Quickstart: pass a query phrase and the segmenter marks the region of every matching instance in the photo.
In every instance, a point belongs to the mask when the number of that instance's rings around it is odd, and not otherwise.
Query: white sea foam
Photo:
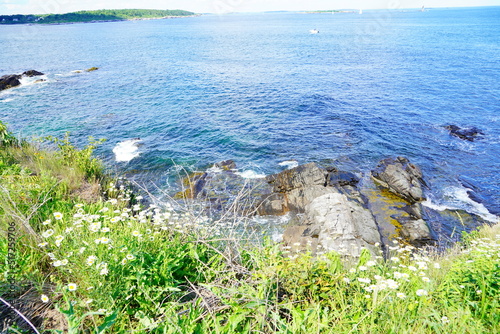
[[[141,152],[138,152],[138,143],[142,140],[138,139],[131,139],[118,143],[112,150],[115,155],[115,160],[118,162],[127,162],[139,156]]]
[[[208,174],[209,173],[216,174],[220,173],[224,171],[223,169],[219,167],[214,165],[214,166],[211,167],[207,169]]]
[[[5,98],[7,99],[0,100],[0,102],[1,102],[5,103],[10,102],[14,100],[14,98]]]
[[[260,174],[252,170],[245,170],[247,171],[240,172],[236,172],[235,174],[247,179],[253,179],[264,178],[267,176],[264,174]]]
[[[300,164],[295,160],[288,160],[280,163],[277,165],[287,167],[287,169],[291,169],[296,167]]]
[[[422,203],[425,206],[438,211],[451,210],[462,210],[479,216],[488,221],[495,223],[500,222],[499,217],[489,212],[487,208],[481,203],[479,203],[471,199],[467,193],[470,189],[463,187],[457,187],[453,186],[445,189],[444,192],[444,199],[445,203],[437,204],[428,199]]]
[[[74,70],[69,72],[63,73],[54,74],[56,75],[54,76],[63,77],[67,77],[72,76],[76,74],[79,74],[85,72],[82,70]]]
[[[39,79],[40,80],[45,80],[42,82],[46,82],[48,79],[49,78],[45,75],[40,76],[28,77],[24,76],[19,79],[19,80],[22,86],[26,86],[31,85],[36,83],[40,83]]]

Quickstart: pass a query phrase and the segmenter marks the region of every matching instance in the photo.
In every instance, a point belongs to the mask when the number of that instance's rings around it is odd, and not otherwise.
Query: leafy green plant
[[[80,316],[76,315],[72,302],[66,298],[67,309],[58,308],[61,313],[65,315],[68,323],[67,334],[78,334],[82,332],[82,327],[84,323],[89,317],[98,316],[102,316],[106,315],[102,312],[87,312]],[[117,316],[116,312],[110,315],[106,316],[102,322],[99,326],[94,326],[93,333],[98,334],[104,334],[108,329],[112,327],[116,320]],[[58,330],[54,331],[58,333],[63,333],[63,331]]]
[[[496,325],[500,323],[500,302],[498,297],[500,296],[500,255],[498,252],[500,245],[489,240],[479,238],[479,233],[476,232],[466,238],[466,242],[470,246],[457,262],[453,264],[443,281],[440,289],[443,294],[443,302],[449,305],[458,304],[469,309],[477,318],[482,320],[486,325],[491,326]]]
[[[17,139],[12,133],[8,131],[7,125],[1,121],[0,122],[0,147],[3,146],[11,146],[19,144]]]
[[[95,149],[101,144],[107,140],[101,139],[97,140],[92,137],[89,137],[89,144],[82,149],[79,149],[74,146],[70,140],[70,136],[67,131],[62,139],[51,136],[47,136],[45,139],[56,144],[59,149],[57,154],[62,157],[67,166],[78,166],[85,174],[86,178],[95,177],[103,177],[103,166],[100,160],[92,156]]]

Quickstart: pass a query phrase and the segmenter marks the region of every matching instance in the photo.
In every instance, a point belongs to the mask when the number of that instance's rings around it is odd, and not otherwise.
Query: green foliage
[[[18,141],[12,133],[8,131],[7,125],[0,121],[0,147],[10,146],[17,145]]]
[[[90,142],[82,151],[72,145],[67,134],[63,139],[50,138],[59,148],[57,152],[39,150],[35,146],[27,144],[3,147],[0,151],[0,228],[5,228],[10,223],[16,223],[21,230],[36,238],[34,233],[40,230],[42,222],[50,218],[53,212],[69,210],[84,196],[88,200],[98,200],[100,196],[99,183],[104,176],[102,163],[92,156],[94,150],[102,141],[89,140]]]
[[[104,139],[95,140],[93,137],[89,137],[89,144],[82,149],[76,148],[71,142],[69,133],[67,132],[62,140],[51,136],[44,138],[58,145],[59,150],[56,154],[61,157],[67,166],[76,166],[85,173],[85,177],[90,178],[92,177],[99,178],[103,176],[103,166],[101,161],[93,156],[93,153],[96,148],[106,140]]]
[[[67,309],[63,309],[59,308],[60,312],[65,315],[68,323],[68,328],[66,333],[71,334],[78,334],[82,332],[84,322],[88,317],[98,315],[105,315],[101,312],[87,312],[82,315],[78,316],[75,312],[73,305],[73,303],[66,298],[65,301],[67,305]],[[113,313],[103,320],[102,324],[98,326],[94,326],[93,333],[98,334],[105,334],[106,330],[113,326],[116,320],[117,314]],[[65,331],[57,330],[56,329],[55,333],[62,333]]]
[[[484,322],[486,326],[495,326],[500,324],[500,253],[499,255],[500,245],[497,243],[493,243],[487,239],[479,239],[479,234],[476,232],[466,238],[466,243],[470,245],[466,250],[465,254],[453,264],[446,276],[444,281],[440,288],[444,296],[443,300],[445,304],[459,304],[468,309],[479,319]]]

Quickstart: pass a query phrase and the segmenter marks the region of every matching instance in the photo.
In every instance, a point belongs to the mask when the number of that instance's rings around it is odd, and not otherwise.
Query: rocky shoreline
[[[238,175],[235,163],[231,160],[218,163],[207,171],[194,174],[182,181],[185,190],[176,194],[177,199],[194,199],[207,202],[210,209],[221,209],[229,200],[231,193],[242,187],[248,188],[246,201],[238,208],[240,214],[255,217],[278,217],[287,215],[291,218],[281,234],[284,246],[295,251],[309,251],[313,254],[334,250],[343,255],[359,257],[363,248],[375,253],[379,246],[387,247],[394,238],[417,247],[438,246],[443,233],[439,225],[440,216],[451,215],[449,219],[460,219],[463,226],[470,226],[473,221],[477,226],[487,223],[473,214],[448,212],[441,213],[423,206],[422,202],[426,201],[426,192],[431,190],[427,185],[421,169],[404,157],[392,157],[383,160],[362,180],[354,173],[339,170],[334,167],[322,167],[315,163],[309,163],[285,170],[258,180],[244,180]],[[365,183],[370,183],[371,187],[367,188]]]
[[[288,210],[297,217],[295,225],[287,227],[283,235],[284,242],[295,249],[308,249],[313,252],[334,250],[342,254],[359,256],[363,247],[375,252],[379,244],[386,244],[379,224],[369,208],[369,199],[360,192],[356,175],[333,168],[326,169],[320,168],[314,162],[267,177],[266,180],[273,188],[271,196],[261,202],[259,214],[279,214]],[[410,243],[416,245],[432,244],[436,241],[427,224],[423,219],[419,202],[423,200],[423,177],[419,168],[402,157],[384,159],[370,174],[380,188],[388,189],[407,204],[408,209],[395,218],[400,225],[400,236]],[[410,215],[402,214],[411,211]]]
[[[374,251],[378,244],[386,245],[394,238],[399,238],[415,246],[437,245],[443,229],[436,221],[442,219],[443,214],[423,207],[422,203],[426,198],[425,192],[431,191],[427,185],[421,169],[404,157],[392,157],[381,160],[360,185],[361,178],[352,172],[339,170],[333,166],[320,166],[313,162],[299,166],[265,177],[265,182],[255,180],[250,182],[238,174],[236,164],[231,160],[218,163],[213,166],[219,173],[207,171],[196,173],[183,180],[183,190],[176,195],[176,199],[194,199],[208,202],[210,210],[222,210],[233,197],[241,198],[236,211],[243,216],[279,217],[288,214],[291,218],[282,235],[282,239],[285,245],[296,250],[309,250],[313,253],[332,250],[358,257],[363,247]],[[0,91],[21,85],[21,78],[41,76],[45,74],[34,69],[18,74],[0,76]],[[476,128],[461,128],[455,125],[447,125],[450,135],[465,141],[480,140],[484,133]],[[472,214],[446,212],[447,218],[457,226],[459,221],[464,227],[486,223]],[[90,72],[99,69],[94,67],[84,71]],[[371,188],[366,187],[367,180],[372,183]],[[469,224],[465,219],[474,222]],[[454,230],[447,235],[455,234]]]

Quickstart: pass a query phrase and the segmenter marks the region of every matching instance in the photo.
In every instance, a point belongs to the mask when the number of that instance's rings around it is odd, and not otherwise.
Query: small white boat
[[[318,34],[319,32],[320,31],[316,29],[312,29],[308,31],[311,33],[309,34]]]

